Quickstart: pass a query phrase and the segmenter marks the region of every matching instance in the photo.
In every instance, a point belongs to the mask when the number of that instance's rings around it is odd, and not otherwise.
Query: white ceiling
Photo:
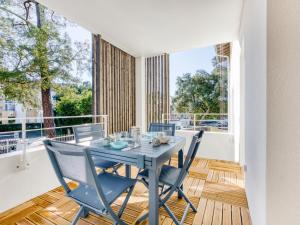
[[[167,52],[168,53],[230,41],[237,39],[242,5],[242,0],[86,0],[82,1],[66,0],[38,0],[43,4],[66,17],[70,20],[86,28],[92,32],[101,34],[103,38],[120,48],[135,56],[149,56]]]

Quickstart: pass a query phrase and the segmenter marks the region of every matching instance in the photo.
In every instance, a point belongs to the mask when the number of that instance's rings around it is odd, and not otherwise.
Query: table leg
[[[125,165],[125,169],[126,177],[131,178],[131,166],[129,165]]]
[[[178,153],[178,168],[183,168],[183,150],[181,149]],[[182,197],[182,196],[178,191],[178,198],[181,199]],[[183,183],[181,187],[182,189],[183,191]]]
[[[149,225],[159,225],[159,196],[158,189],[159,191],[158,185],[159,185],[158,181],[159,173],[159,169],[154,169],[156,168],[152,169],[149,169]]]

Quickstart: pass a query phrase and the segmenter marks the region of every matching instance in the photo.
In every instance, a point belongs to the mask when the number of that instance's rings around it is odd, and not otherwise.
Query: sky
[[[170,54],[170,95],[174,96],[176,88],[176,78],[186,73],[193,73],[200,69],[206,70],[207,72],[211,72],[213,68],[212,63],[212,59],[215,55],[214,45],[209,47],[195,48],[193,49]],[[87,30],[79,26],[67,26],[67,32],[71,38],[73,42],[78,41],[82,42],[88,40],[91,44],[91,33]],[[87,73],[81,75],[82,81],[91,81],[92,79],[91,74],[87,72]]]
[[[170,96],[174,96],[176,88],[176,78],[179,76],[183,75],[185,73],[193,73],[200,69],[206,70],[207,72],[211,72],[213,69],[212,63],[212,59],[215,55],[214,45],[209,47],[197,48],[196,48],[189,50],[179,52],[170,54]]]
[[[74,26],[68,26],[66,27],[66,31],[69,35],[72,41],[72,43],[77,42],[83,42],[87,41],[90,43],[90,47],[92,43],[92,39],[90,31],[89,31],[82,27],[78,25],[76,27],[76,25]],[[82,73],[80,77],[82,81],[88,81],[92,82],[92,77],[90,73],[91,72],[87,72],[83,74]],[[92,56],[87,56],[90,57]]]

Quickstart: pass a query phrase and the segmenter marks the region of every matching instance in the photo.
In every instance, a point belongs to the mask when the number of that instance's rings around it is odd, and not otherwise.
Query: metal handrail
[[[90,124],[88,123],[79,124],[73,125],[58,126],[50,127],[43,127],[31,129],[26,129],[26,125],[28,120],[38,120],[42,121],[37,124],[41,124],[43,123],[45,119],[65,119],[86,118],[95,118],[96,120],[101,119],[101,121],[97,122],[91,122],[94,123],[99,124],[103,124],[104,128],[105,136],[107,136],[108,122],[108,115],[82,115],[80,116],[64,116],[42,117],[33,117],[11,118],[0,118],[0,121],[13,121],[11,120],[17,121],[15,120],[20,121],[21,126],[22,126],[21,130],[3,131],[0,132],[1,137],[2,136],[11,136],[7,134],[18,133],[22,132],[21,133],[21,138],[17,137],[18,138],[13,138],[14,140],[18,140],[25,145],[27,142],[26,133],[28,132],[41,131],[41,137],[43,136],[42,131],[54,129],[61,129],[73,127],[78,126],[80,126],[84,124]],[[66,135],[54,137],[55,138],[64,138],[64,136],[69,137],[73,136],[69,134],[66,134]],[[6,138],[11,140],[13,139],[11,138]],[[7,139],[4,139],[0,141],[4,141]]]
[[[42,117],[29,117],[13,118],[0,118],[0,121],[17,120],[22,120],[39,119],[53,119],[70,118],[85,118],[102,117],[108,117],[108,115],[82,115],[78,116],[60,116],[46,117],[40,116]]]
[[[171,119],[177,118],[178,120],[183,119],[188,119],[192,121],[193,123],[190,128],[191,128],[194,130],[201,127],[202,128],[210,128],[215,126],[197,126],[196,123],[201,121],[210,120],[215,120],[213,119],[203,119],[206,117],[212,116],[227,117],[228,119],[228,114],[226,113],[167,113],[169,114],[164,113],[163,115],[162,113],[162,120],[161,122],[163,123],[167,121],[168,123],[173,120]],[[216,128],[223,129],[228,129],[228,127],[221,126],[223,127],[218,127]],[[203,117],[200,119],[196,118],[200,116]]]

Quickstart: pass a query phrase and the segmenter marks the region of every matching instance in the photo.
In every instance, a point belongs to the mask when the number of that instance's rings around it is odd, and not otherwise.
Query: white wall
[[[145,89],[145,58],[143,57],[137,57],[136,59],[135,57],[136,86],[136,126],[141,128],[143,130],[141,131],[146,131],[146,112],[145,108],[146,100],[145,94],[146,96]]]
[[[267,109],[267,114],[268,118],[267,123],[267,225],[293,225],[300,224],[300,140],[300,131],[299,127],[300,121],[300,54],[300,0],[294,0],[284,1],[280,0],[268,1],[268,34],[267,38],[268,44],[268,48],[267,52],[268,56],[267,95],[268,100]]]
[[[196,155],[203,158],[214,159],[227,160],[231,161],[235,161],[235,160],[234,138],[233,134],[228,133],[214,132],[205,132],[199,149]],[[175,135],[186,137],[186,142],[184,150],[184,154],[187,154],[192,138],[197,132],[198,131],[189,131],[177,130]]]
[[[240,90],[244,103],[241,108],[244,130],[241,139],[245,146],[245,163],[247,167],[247,171],[245,175],[246,181],[246,190],[252,219],[253,225],[266,225],[266,18],[267,14],[266,7],[266,0],[245,0],[241,22],[240,36],[241,52],[241,84],[246,86]]]
[[[0,156],[0,213],[6,210],[16,206],[30,199],[46,192],[60,185],[59,184],[49,160],[47,154],[45,150],[36,150],[28,153],[28,160],[30,164],[29,168],[25,170],[17,170],[16,167],[20,160],[20,153],[13,153],[6,155]]]
[[[231,43],[230,70],[230,87],[229,85],[230,93],[230,99],[231,105],[230,103],[231,109],[229,114],[232,118],[232,126],[231,130],[234,136],[234,152],[235,150],[234,157],[235,161],[239,161],[242,166],[245,163],[243,151],[241,151],[242,147],[240,139],[241,137],[241,127],[242,129],[241,120],[241,106],[242,102],[241,101],[242,97],[241,95],[241,91],[240,66],[240,57],[241,53],[240,44],[238,40],[236,40]]]

